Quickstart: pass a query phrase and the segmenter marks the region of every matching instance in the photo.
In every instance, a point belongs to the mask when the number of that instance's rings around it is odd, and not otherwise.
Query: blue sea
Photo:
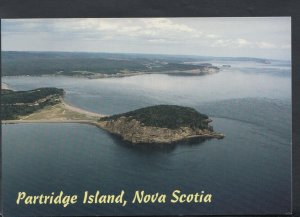
[[[2,81],[6,83],[14,90],[26,90],[42,87],[53,87],[64,88],[66,92],[65,100],[75,106],[91,111],[109,115],[128,111],[147,106],[161,104],[173,104],[192,107],[210,116],[215,131],[224,133],[226,137],[221,140],[214,139],[203,141],[185,142],[174,145],[130,145],[102,130],[91,125],[65,123],[61,124],[2,124],[3,211],[5,216],[40,215],[164,215],[182,214],[186,215],[201,214],[285,214],[291,212],[291,122],[291,65],[283,61],[274,61],[270,64],[236,61],[224,62],[211,62],[215,65],[230,64],[231,68],[224,68],[217,74],[202,76],[173,76],[160,74],[144,75],[120,78],[93,79],[62,77],[2,77]],[[57,205],[16,205],[17,193],[22,191],[30,195],[58,193],[62,191],[66,194],[77,194],[79,198],[78,203],[64,207]],[[103,194],[119,194],[123,189],[128,203],[123,207],[117,204],[88,205],[81,202],[84,191],[94,193],[98,190]],[[170,204],[170,194],[177,189],[186,194],[204,191],[212,196],[212,203],[198,203]],[[163,204],[131,204],[135,190],[143,190],[148,194],[161,193],[167,195],[167,202]]]

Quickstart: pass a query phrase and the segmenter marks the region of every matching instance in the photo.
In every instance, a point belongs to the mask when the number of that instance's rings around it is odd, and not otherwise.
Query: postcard
[[[196,17],[184,18],[161,17],[155,18],[65,18],[1,19],[2,63],[1,76],[2,164],[2,200],[4,216],[83,216],[212,215],[290,214],[292,201],[292,121],[291,80],[291,17]]]

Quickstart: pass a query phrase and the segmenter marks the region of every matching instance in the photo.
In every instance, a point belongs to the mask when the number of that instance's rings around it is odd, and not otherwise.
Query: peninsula
[[[193,108],[174,105],[157,105],[139,109],[129,112],[117,115],[107,116],[91,112],[72,106],[65,102],[63,98],[64,90],[56,88],[38,88],[38,89],[27,91],[14,91],[6,89],[1,89],[1,95],[2,99],[1,104],[2,110],[1,115],[2,123],[6,124],[13,123],[82,123],[94,125],[103,129],[111,133],[119,136],[124,140],[134,144],[146,143],[149,144],[168,144],[184,140],[188,140],[196,138],[205,138],[203,139],[214,138],[220,139],[225,136],[220,133],[214,132],[213,128],[209,124],[211,121],[207,115],[200,113]]]
[[[65,93],[63,89],[53,88],[39,88],[34,90],[24,91],[13,91],[9,89],[1,89],[1,117],[2,123],[17,123],[40,122],[74,122],[91,123],[96,122],[99,118],[105,116],[100,114],[87,111],[73,106],[69,104],[64,101],[63,97]]]

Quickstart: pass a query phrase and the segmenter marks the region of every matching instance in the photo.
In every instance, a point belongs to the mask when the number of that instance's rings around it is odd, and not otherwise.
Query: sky
[[[291,17],[243,17],[227,18],[218,17],[214,18],[94,18],[72,19],[1,19],[1,29],[2,51],[64,51],[87,52],[132,53],[167,54],[178,55],[216,56],[237,57],[252,57],[290,60],[291,56]]]

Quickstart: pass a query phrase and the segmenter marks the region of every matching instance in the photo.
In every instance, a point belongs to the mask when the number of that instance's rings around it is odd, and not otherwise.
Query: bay
[[[214,130],[226,134],[225,140],[196,141],[168,146],[132,146],[96,127],[82,124],[24,124],[2,125],[3,181],[3,190],[4,214],[11,216],[30,215],[101,215],[204,214],[255,214],[286,213],[290,212],[291,196],[291,80],[289,64],[273,63],[269,65],[255,63],[231,62],[232,67],[213,75],[195,77],[160,75],[145,75],[121,78],[93,79],[61,77],[3,77],[2,80],[15,90],[27,90],[40,87],[57,87],[66,89],[65,99],[71,104],[90,111],[106,114],[115,114],[155,104],[174,104],[193,107],[213,118]],[[124,189],[129,202],[135,190],[144,190],[150,193],[160,192],[169,195],[174,189],[179,189],[183,192],[192,193],[204,191],[213,195],[213,204],[129,204],[124,207],[113,205],[97,206],[77,204],[64,208],[57,206],[17,206],[15,203],[17,191],[25,191],[32,194],[58,192],[62,190],[71,194],[82,195],[84,191],[94,192],[98,190],[108,193],[118,193]]]

